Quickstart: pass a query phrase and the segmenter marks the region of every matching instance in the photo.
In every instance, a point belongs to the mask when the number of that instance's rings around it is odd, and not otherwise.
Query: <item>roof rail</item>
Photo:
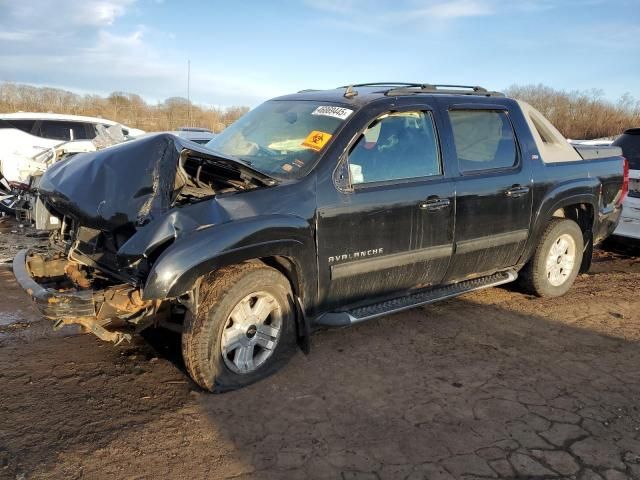
[[[369,83],[364,83],[348,85],[337,87],[338,89],[343,88],[347,88],[348,86],[353,87],[362,87],[373,86],[371,87],[380,86],[387,86],[392,87],[390,86],[413,87],[418,87],[424,84],[419,83],[394,82],[373,82]]]
[[[495,91],[490,91],[485,88],[478,86],[455,85],[445,84],[422,84],[418,85],[405,86],[398,88],[393,88],[384,93],[386,96],[392,96],[425,93],[455,94],[468,95],[474,95],[492,97],[490,96],[502,97],[506,96],[503,93]]]

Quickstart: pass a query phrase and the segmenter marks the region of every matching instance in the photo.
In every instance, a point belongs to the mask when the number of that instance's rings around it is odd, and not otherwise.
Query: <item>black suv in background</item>
[[[633,128],[627,130],[613,142],[612,146],[617,146],[621,148],[624,156],[629,161],[629,193],[623,205],[623,210],[619,224],[614,233],[615,237],[623,237],[635,240],[640,240],[640,128]]]

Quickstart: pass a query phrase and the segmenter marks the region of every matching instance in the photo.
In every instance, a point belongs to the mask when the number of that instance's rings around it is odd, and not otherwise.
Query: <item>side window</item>
[[[451,122],[459,167],[462,173],[513,167],[516,163],[517,159],[517,152],[514,134],[507,113],[503,111],[491,110],[450,110],[449,117]]]
[[[97,135],[96,125],[92,123],[86,123],[84,124],[85,130],[85,139],[90,140],[94,140]]]
[[[35,122],[35,120],[12,120],[14,119],[7,121],[15,128],[27,133],[31,133],[33,129]]]
[[[442,173],[438,144],[431,112],[411,111],[386,114],[373,121],[349,153],[348,158],[352,184],[358,184],[438,175]]]
[[[39,131],[36,134],[45,138],[70,141],[71,140],[84,140],[88,138],[84,123],[79,122],[59,121],[50,121],[46,120],[41,122]]]

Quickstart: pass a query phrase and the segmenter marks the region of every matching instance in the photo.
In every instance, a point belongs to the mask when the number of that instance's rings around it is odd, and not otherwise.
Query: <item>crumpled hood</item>
[[[135,226],[145,224],[171,208],[178,185],[176,178],[181,156],[185,152],[218,162],[233,164],[233,168],[258,178],[267,178],[240,162],[217,154],[171,134],[156,134],[90,153],[80,154],[54,165],[45,172],[38,187],[40,194],[59,212],[77,219],[82,225],[103,230],[114,230],[126,225]]]

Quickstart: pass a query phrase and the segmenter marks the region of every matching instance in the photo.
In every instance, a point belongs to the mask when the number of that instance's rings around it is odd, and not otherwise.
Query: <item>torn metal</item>
[[[152,262],[179,236],[225,221],[229,217],[216,202],[201,202],[221,194],[273,185],[276,181],[238,160],[220,155],[171,134],[158,134],[99,151],[81,154],[55,164],[44,173],[38,185],[38,192],[47,216],[58,220],[53,231],[51,248],[45,253],[23,251],[14,260],[14,270],[17,280],[30,294],[43,315],[60,325],[71,323],[79,324],[103,339],[117,343],[129,338],[131,333],[152,324],[161,306],[161,301],[143,299],[141,290]]]

